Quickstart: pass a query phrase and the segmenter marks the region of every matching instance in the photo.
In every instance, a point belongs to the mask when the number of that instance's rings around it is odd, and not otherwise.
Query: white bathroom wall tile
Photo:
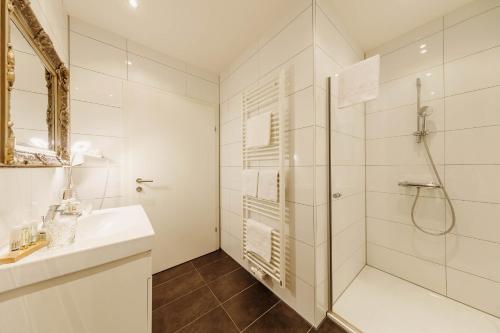
[[[445,31],[445,61],[449,61],[455,59],[500,45],[500,37],[498,33],[500,29],[500,6],[483,14],[471,18],[446,30]]]
[[[486,126],[496,125],[500,125],[500,112],[497,111],[500,109],[500,86],[466,93],[448,97],[445,99],[446,111],[446,130],[462,129],[466,128]]]
[[[361,60],[354,50],[351,47],[348,42],[335,26],[332,23],[322,10],[316,10],[316,43],[331,57],[339,64],[342,66],[347,66]]]
[[[183,61],[176,59],[164,54],[154,50],[150,49],[150,48],[140,44],[133,41],[127,40],[127,50],[134,55],[143,57],[164,65],[170,67],[170,68],[179,70],[186,73],[186,65]]]
[[[219,147],[221,148],[219,149],[220,153],[220,165],[223,166],[231,166],[230,159],[230,152],[231,144],[227,144]]]
[[[314,277],[315,269],[315,251],[313,246],[306,244],[296,240],[290,239],[289,242],[289,247],[287,250],[290,256],[289,265],[290,272],[294,272],[294,274],[306,283],[311,286],[315,285]]]
[[[220,245],[222,250],[231,255],[230,246],[231,238],[230,240],[231,236],[226,230],[222,229],[220,234],[221,236],[221,240]]]
[[[445,159],[447,164],[500,164],[500,153],[498,150],[492,149],[492,143],[496,142],[500,142],[500,126],[494,126],[490,127],[485,127],[469,129],[450,131],[446,132],[446,145],[445,149],[446,155]]]
[[[446,97],[447,96],[453,95],[469,91],[500,85],[500,47],[496,47],[464,58],[462,58],[445,64]]]
[[[446,294],[445,270],[444,266],[424,260],[392,250],[370,243],[368,243],[368,254],[367,261],[369,265],[412,282],[441,294]]]
[[[287,176],[287,200],[295,203],[299,203],[312,206],[314,203],[314,178],[313,167],[290,167]]]
[[[289,96],[288,99],[289,121],[290,121],[289,129],[297,129],[306,127],[314,125],[314,106],[313,87],[309,87],[309,88],[299,91]]]
[[[182,95],[186,94],[186,85],[187,75],[183,72],[151,60],[131,54],[129,54],[129,61],[133,64],[128,66],[128,80],[161,89],[167,91],[182,94]]]
[[[289,138],[289,150],[291,158],[290,161],[290,166],[313,166],[314,162],[314,150],[312,149],[314,145],[314,126],[303,128],[295,130],[288,131],[287,134]]]
[[[14,123],[14,129],[21,129],[47,130],[46,117],[46,109],[48,102],[48,96],[44,94],[35,93],[14,89],[11,91],[10,104],[11,119]]]
[[[329,207],[326,203],[324,204],[315,206],[314,209],[315,213],[314,220],[315,223],[314,230],[315,235],[314,240],[314,244],[321,244],[327,242],[329,229],[328,226],[329,222],[328,217],[329,219],[328,212]]]
[[[483,0],[479,1],[474,1],[444,16],[444,24],[446,29],[451,26],[464,21],[476,15],[478,15],[498,6],[500,6],[500,0]]]
[[[237,191],[241,191],[241,167],[221,167],[221,175],[220,184],[221,188],[229,189]]]
[[[364,246],[366,240],[365,237],[365,221],[364,220],[353,224],[348,228],[339,234],[333,236],[332,241],[332,270],[335,271],[345,263],[360,247]]]
[[[107,172],[106,168],[96,167],[89,168],[88,166],[84,168],[74,168],[72,176],[73,176],[73,183],[77,193],[78,197],[82,199],[89,199],[102,198],[105,192],[105,185]]]
[[[441,264],[445,264],[445,241],[444,237],[437,237],[423,233],[413,226],[399,223],[385,221],[372,218],[367,218],[367,242],[388,248],[429,261]]]
[[[268,42],[259,52],[259,61],[260,63],[259,74],[264,75],[278,66],[286,62],[291,56],[296,54],[308,46],[312,44],[313,37],[312,30],[312,9],[308,9],[295,19],[275,37]]]
[[[102,204],[102,209],[114,208],[119,207],[127,206],[130,204],[127,200],[127,198],[123,197],[119,197],[103,198],[103,200],[98,200],[100,201],[99,206],[93,206],[95,210],[96,209],[100,209],[100,208]]]
[[[230,211],[235,214],[241,216],[242,212],[242,195],[240,191],[230,191]]]
[[[107,167],[106,170],[105,188],[105,192],[104,197],[116,197],[124,195],[123,182],[123,175],[121,167]]]
[[[366,250],[365,246],[362,246],[342,265],[334,272],[332,279],[332,301],[335,302],[338,298],[349,285],[366,264]]]
[[[80,34],[102,42],[121,49],[124,50],[126,49],[126,39],[122,37],[107,31],[101,28],[87,23],[77,18],[78,17],[70,16],[70,31],[76,32]]]
[[[315,289],[315,299],[316,303],[315,316],[315,325],[320,326],[323,321],[326,317],[327,312],[329,311],[328,306],[330,295],[329,297],[328,288],[329,283],[326,280],[316,284]]]
[[[416,142],[414,135],[407,136],[368,140],[366,143],[366,161],[367,165],[411,165],[428,164],[428,157],[424,145]],[[431,133],[427,138],[429,147],[431,151],[435,163],[440,164],[444,163],[444,135],[442,131],[437,133]]]
[[[40,217],[45,215],[49,206],[50,205],[57,204],[61,199],[63,187],[67,186],[67,175],[64,168],[36,168],[31,170],[31,176],[32,180],[31,182],[32,216]]]
[[[31,1],[30,5],[39,21],[51,38],[55,48],[63,61],[67,63],[68,59],[68,30],[67,13],[61,1],[39,1]]]
[[[316,85],[315,86],[315,122],[316,126],[326,128],[327,124],[328,104],[328,99],[326,93],[326,91]],[[336,97],[331,96],[331,100],[332,110],[336,104]]]
[[[416,79],[421,78],[421,94],[422,102],[440,98],[444,96],[443,75],[443,65],[438,66],[415,74],[380,84],[380,90],[378,99],[366,103],[366,107],[367,113],[393,108],[405,105],[415,104],[417,96]]]
[[[429,182],[437,182],[432,169],[430,165],[409,165],[405,166],[367,166],[366,171],[366,190],[369,191],[406,194],[409,195],[415,195],[415,190],[399,186],[398,183],[402,181]],[[426,191],[422,196],[437,196],[442,197],[441,191]],[[436,166],[440,175],[444,175],[444,166]]]
[[[33,142],[36,141],[47,143],[48,137],[48,130],[40,131],[42,130],[31,130],[21,129],[19,128],[15,130],[16,145],[27,146],[33,146]]]
[[[332,164],[337,165],[363,165],[365,162],[365,140],[363,139],[340,133],[334,131],[332,134],[331,144],[332,148],[331,155],[332,153]]]
[[[328,249],[329,247],[327,241],[315,246],[315,286],[327,280],[329,277],[328,271],[329,263],[328,264],[329,256]]]
[[[217,103],[219,99],[218,88],[218,84],[214,83],[198,77],[190,75],[187,75],[187,96],[202,100],[211,103]]]
[[[390,80],[403,77],[407,75],[425,70],[442,64],[443,60],[443,35],[441,31],[437,33],[381,57],[381,67],[380,78],[381,82],[386,82]]]
[[[110,106],[120,107],[122,103],[122,80],[84,69],[72,66],[71,69],[71,98],[75,100],[85,101]]]
[[[229,101],[227,101],[225,102],[220,104],[219,109],[220,107],[220,115],[219,113],[220,124],[224,124],[231,120],[230,116],[229,105]]]
[[[242,114],[242,95],[241,93],[232,97],[228,102],[229,114],[229,119],[227,120],[234,120],[238,118],[242,119],[241,118]]]
[[[223,145],[230,143],[233,143],[238,142],[242,140],[241,127],[241,120],[242,119],[238,118],[222,125],[221,128],[221,135],[220,144]]]
[[[413,134],[417,130],[416,126],[417,110],[416,104],[413,104],[374,113],[370,113],[366,115],[366,135],[367,139],[371,139],[400,136]],[[442,99],[427,102],[425,105],[432,107],[433,111],[432,115],[427,118],[427,131],[443,131],[445,123],[445,115],[444,100]]]
[[[500,224],[497,219],[500,215],[500,204],[495,204],[457,200],[453,200],[453,204],[457,218],[456,225],[452,232],[459,235],[500,243]]]
[[[411,215],[412,206],[414,201],[414,195],[398,194],[375,192],[367,192],[367,217],[412,225]],[[445,227],[445,202],[443,198],[429,197],[420,197],[415,212],[415,219],[420,227],[431,229],[435,231],[444,231]]]
[[[315,192],[314,205],[322,205],[328,203],[328,176],[329,168],[326,166],[315,166],[315,182],[314,186],[315,188]]]
[[[10,26],[10,42],[14,51],[15,56],[18,52],[25,53],[35,56],[36,54],[33,48],[25,38],[17,27],[11,21]]]
[[[500,165],[448,165],[446,168],[446,184],[448,192],[451,198],[455,199],[496,203],[500,203],[500,191],[497,190],[500,188]]]
[[[364,139],[365,135],[365,108],[364,103],[358,104],[343,108],[339,108],[335,107],[333,109],[332,119],[333,127],[335,131],[353,136],[359,138]]]
[[[70,34],[71,56],[71,64],[80,67],[116,77],[126,79],[127,75],[127,55],[125,51],[88,37],[83,36],[72,31]]]
[[[323,89],[327,89],[327,82],[328,78],[336,78],[342,69],[342,66],[339,64],[332,58],[322,49],[316,45],[315,50],[315,64],[316,86]],[[338,94],[336,85],[332,91],[335,96]]]
[[[45,67],[37,57],[33,55],[20,52],[15,52],[15,76],[14,89],[43,94],[47,94],[45,75]]]
[[[370,57],[377,54],[384,55],[393,52],[410,44],[412,44],[418,41],[435,34],[443,29],[443,18],[438,18],[423,25],[404,34],[399,36],[392,40],[386,43],[381,46],[367,52],[365,57]]]
[[[343,166],[331,165],[331,175],[332,191],[342,193],[342,196],[346,197],[351,195],[360,193],[365,191],[365,167],[361,165],[359,166]]]
[[[120,108],[112,107],[91,103],[74,100],[71,102],[72,110],[71,116],[72,118],[72,133],[120,137],[123,136],[123,120],[122,111]]]
[[[327,131],[324,127],[315,127],[315,166],[324,166],[328,164],[328,152]]]
[[[231,205],[230,207],[231,201],[231,193],[234,192],[228,189],[220,189],[220,205],[221,209],[228,211],[231,209]]]
[[[187,73],[188,73],[211,82],[216,84],[218,87],[219,83],[219,76],[215,73],[202,69],[192,65],[186,64],[186,69]]]
[[[286,202],[289,212],[289,223],[285,226],[287,226],[287,234],[295,239],[305,243],[312,246],[314,243],[314,208],[311,206],[290,202]]]
[[[240,92],[247,87],[258,80],[259,68],[259,62],[258,55],[255,55],[250,58],[244,63],[226,80],[221,84],[221,101],[225,101]]]
[[[448,234],[446,237],[446,247],[447,265],[450,267],[499,282],[500,282],[500,267],[498,264],[498,258],[500,258],[500,244],[490,242],[471,238]]]
[[[106,166],[107,164],[114,165],[118,165],[123,162],[124,154],[124,142],[122,138],[109,137],[89,135],[73,134],[72,133],[71,138],[72,145],[80,143],[84,143],[89,145],[89,152],[96,154],[102,154],[103,158],[101,159],[94,157],[85,157],[85,166]]]
[[[447,269],[447,295],[452,298],[498,317],[500,316],[500,306],[498,300],[500,297],[500,283],[485,279],[450,268]],[[465,289],[464,286],[468,286]]]
[[[355,224],[360,222],[364,223],[365,217],[365,193],[359,193],[353,195],[347,196],[337,200],[332,200],[332,234],[335,236],[343,232]]]
[[[314,287],[308,284],[301,279],[291,275],[286,284],[286,288],[281,288],[276,285],[272,290],[286,303],[296,311],[302,315],[307,321],[312,322],[314,321],[315,295]]]

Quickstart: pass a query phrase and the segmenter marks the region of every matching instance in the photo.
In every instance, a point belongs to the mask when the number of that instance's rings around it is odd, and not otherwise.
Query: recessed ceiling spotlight
[[[422,54],[423,54],[427,53],[427,49],[423,49],[419,52]]]
[[[128,0],[130,6],[135,9],[136,8],[138,8],[139,4],[139,0]]]
[[[131,66],[133,64],[132,61],[128,60],[126,62],[127,65]]]
[[[427,45],[425,44],[421,44],[420,47],[420,49],[426,48]]]

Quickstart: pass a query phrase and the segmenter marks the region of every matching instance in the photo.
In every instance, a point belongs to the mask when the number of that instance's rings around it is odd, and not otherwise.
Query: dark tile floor
[[[219,250],[159,273],[153,276],[153,333],[186,332],[212,333],[247,332],[251,333],[260,332],[267,333],[296,332],[346,333],[331,321],[326,320],[317,331],[306,321],[292,309],[283,302],[224,252]]]

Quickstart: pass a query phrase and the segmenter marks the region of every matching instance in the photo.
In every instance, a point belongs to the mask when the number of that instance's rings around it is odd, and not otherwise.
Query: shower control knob
[[[332,196],[333,199],[337,199],[341,197],[342,195],[341,193],[337,192],[335,193],[333,193]]]

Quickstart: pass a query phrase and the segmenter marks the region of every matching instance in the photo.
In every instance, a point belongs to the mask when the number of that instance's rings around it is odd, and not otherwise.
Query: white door
[[[128,159],[130,168],[128,172],[129,195],[133,203],[141,204],[146,211],[153,225],[156,234],[153,251],[153,273],[166,269],[217,249],[218,240],[217,137],[215,130],[217,115],[216,107],[176,95],[125,82],[124,107],[126,113],[129,151]],[[137,177],[154,182],[140,184],[136,182]],[[141,187],[143,191],[137,192],[137,187]]]

